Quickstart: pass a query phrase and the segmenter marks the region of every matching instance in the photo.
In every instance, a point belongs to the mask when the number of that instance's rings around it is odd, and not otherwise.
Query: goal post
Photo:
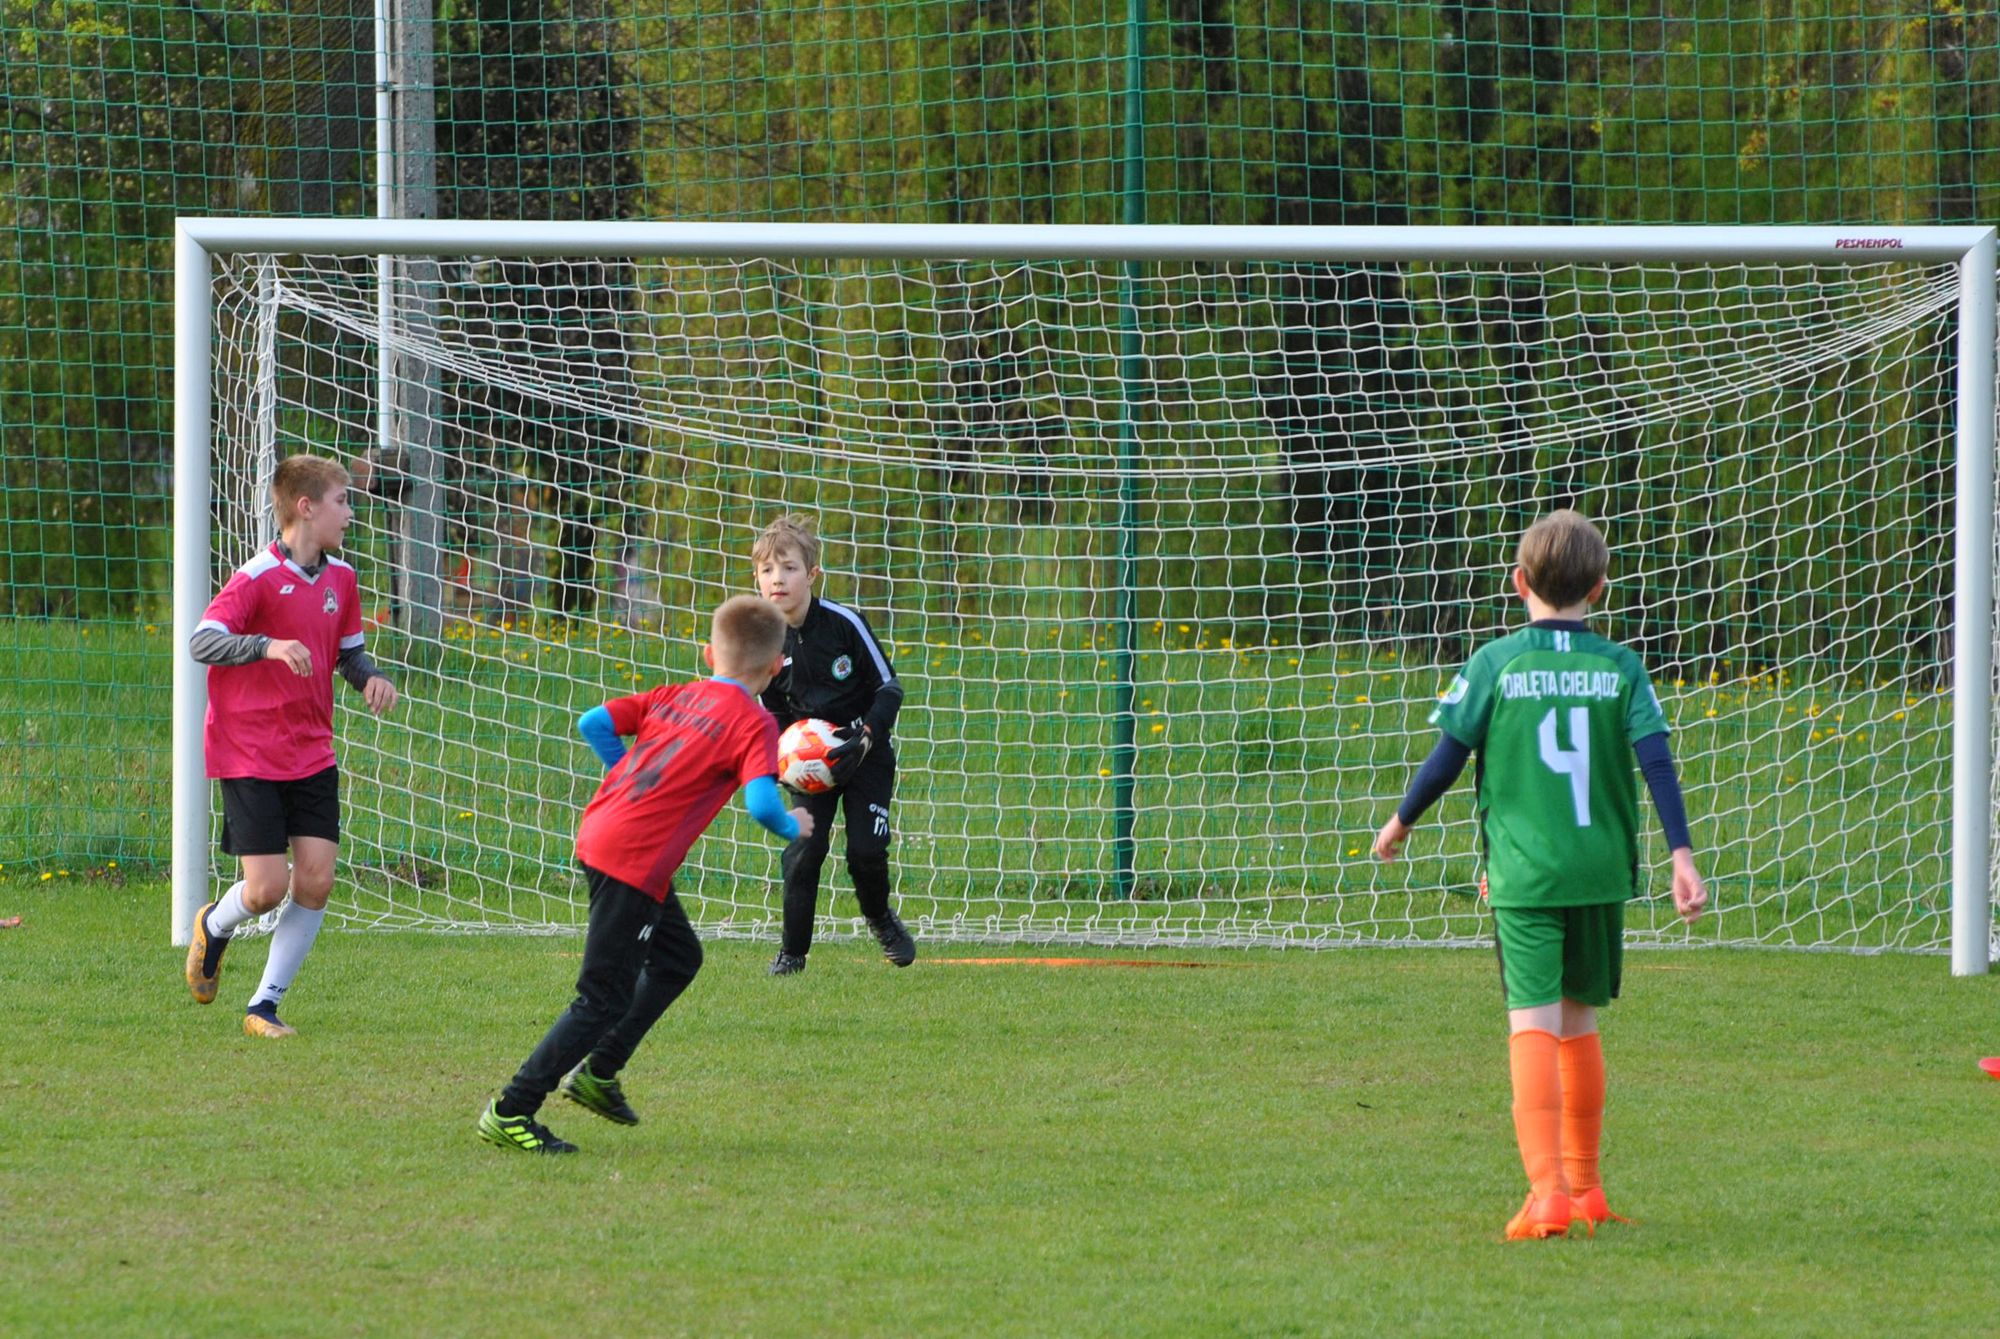
[[[351,533],[383,663],[412,680],[394,723],[342,721],[340,748],[355,814],[341,884],[367,890],[355,924],[539,930],[580,923],[564,828],[593,781],[565,732],[576,711],[660,677],[694,672],[704,610],[747,580],[754,525],[791,506],[820,513],[834,561],[822,592],[874,617],[912,691],[899,738],[897,893],[924,933],[947,939],[1124,943],[1467,943],[1481,937],[1469,807],[1445,802],[1432,840],[1389,873],[1366,862],[1365,841],[1428,746],[1427,705],[1469,648],[1513,619],[1501,589],[1511,539],[1537,509],[1572,502],[1606,522],[1615,560],[1606,631],[1636,645],[1662,683],[1721,915],[1693,937],[1652,916],[1637,941],[1947,951],[1956,974],[1985,972],[1992,950],[1995,233],[1990,228],[942,226],[181,219],[176,234],[173,941],[181,944],[216,875],[201,740],[207,674],[184,647],[217,583],[260,537],[267,461],[300,449],[355,455],[373,444],[391,357],[439,371],[424,406],[427,531],[362,516]],[[706,933],[766,934],[776,922],[775,851],[727,817],[690,864],[687,894]],[[429,258],[414,320],[380,286],[391,255]],[[436,534],[449,553],[399,559],[396,534]]]

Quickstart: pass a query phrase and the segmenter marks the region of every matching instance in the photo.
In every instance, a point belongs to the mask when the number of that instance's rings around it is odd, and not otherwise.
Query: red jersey
[[[212,778],[254,778],[281,782],[310,776],[335,764],[332,742],[332,683],[340,650],[363,645],[361,604],[355,570],[331,555],[314,579],[280,553],[275,543],[239,568],[207,608],[197,627],[297,641],[311,652],[313,670],[309,677],[296,676],[283,662],[265,660],[246,665],[209,666],[204,742],[207,775]]]
[[[690,847],[740,786],[777,772],[778,725],[769,713],[737,683],[715,679],[660,687],[604,704],[620,736],[637,736],[625,757],[609,771],[582,815],[576,846],[578,860],[661,901]]]

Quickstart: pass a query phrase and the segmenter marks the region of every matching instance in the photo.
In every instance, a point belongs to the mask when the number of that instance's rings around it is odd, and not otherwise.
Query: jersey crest
[[[843,654],[834,660],[830,668],[833,676],[837,681],[845,681],[850,677],[853,671],[853,661],[851,656]]]
[[[335,592],[330,586],[325,593],[322,606],[325,613],[330,617],[338,613],[338,600]]]

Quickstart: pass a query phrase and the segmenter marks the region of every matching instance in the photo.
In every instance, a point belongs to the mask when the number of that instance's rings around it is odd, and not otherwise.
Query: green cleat
[[[572,1102],[614,1123],[629,1126],[638,1124],[640,1119],[627,1102],[616,1078],[602,1079],[592,1074],[587,1058],[560,1081],[558,1091]]]
[[[478,1119],[477,1130],[482,1139],[499,1147],[525,1152],[545,1154],[564,1154],[578,1151],[577,1146],[562,1139],[528,1116],[502,1117],[497,1112],[497,1101],[489,1103]]]

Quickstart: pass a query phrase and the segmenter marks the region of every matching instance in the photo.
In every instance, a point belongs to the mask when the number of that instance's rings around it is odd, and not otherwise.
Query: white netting
[[[405,704],[387,723],[343,707],[344,911],[358,922],[533,929],[581,922],[573,825],[600,772],[573,722],[607,697],[696,672],[709,610],[750,583],[750,540],[781,509],[816,512],[828,544],[821,592],[868,612],[908,690],[897,732],[895,894],[920,935],[1117,942],[1466,942],[1481,936],[1469,782],[1440,805],[1401,865],[1376,866],[1367,847],[1435,736],[1425,721],[1436,692],[1474,647],[1520,619],[1504,579],[1520,529],[1550,507],[1573,504],[1599,521],[1613,545],[1613,583],[1599,626],[1642,652],[1660,685],[1717,908],[1699,940],[1851,948],[1939,948],[1949,937],[1954,272],[1949,266],[1634,266],[447,260],[404,267],[392,330],[406,404],[349,541],[371,607],[370,648],[403,684]],[[229,260],[217,284],[217,578],[263,536],[261,491],[270,460],[304,449],[355,455],[375,442],[380,326],[375,261],[288,256]],[[705,933],[776,933],[778,847],[732,806],[694,850],[680,888]],[[396,542],[435,479],[440,552]],[[838,858],[828,863],[829,931],[852,931],[854,908]],[[1657,902],[1631,910],[1641,940],[1683,939]],[[1660,890],[1665,856],[1649,811],[1645,855]]]

